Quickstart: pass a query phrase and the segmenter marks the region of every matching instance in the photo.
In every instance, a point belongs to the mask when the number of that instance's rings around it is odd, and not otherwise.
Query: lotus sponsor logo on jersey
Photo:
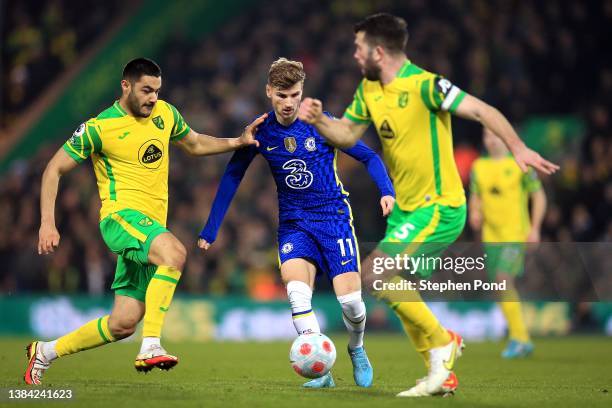
[[[162,117],[158,115],[152,119],[153,123],[160,129],[163,130],[164,128],[164,122]]]
[[[399,94],[398,101],[398,105],[400,108],[404,108],[407,106],[409,98],[409,93],[404,91]]]
[[[81,137],[84,134],[86,125],[85,123],[82,123],[74,132],[72,136],[70,137],[69,142],[69,143],[74,145],[76,143],[76,139]]]
[[[394,137],[395,137],[395,135],[389,122],[386,118],[381,124],[379,130],[379,135],[383,138],[390,139]]]
[[[293,153],[297,148],[297,143],[295,138],[293,137],[285,137],[284,140],[284,145],[287,151],[288,151],[291,153]]]
[[[304,145],[306,149],[306,150],[311,151],[311,152],[316,150],[317,149],[316,144],[314,137],[310,137],[306,139]]]
[[[282,246],[281,251],[283,254],[287,254],[291,252],[293,249],[293,244],[291,243],[286,243]]]
[[[139,160],[142,165],[147,168],[152,169],[157,169],[161,165],[164,152],[164,148],[163,144],[160,140],[156,139],[151,139],[143,144],[140,148],[138,154]]]

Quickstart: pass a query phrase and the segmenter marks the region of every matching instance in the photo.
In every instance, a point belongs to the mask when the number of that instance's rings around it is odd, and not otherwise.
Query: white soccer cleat
[[[43,342],[36,341],[26,345],[26,356],[28,360],[28,364],[24,376],[24,381],[29,385],[41,385],[44,372],[50,367],[50,362],[45,357],[42,352],[42,348]]]
[[[428,376],[417,379],[415,386],[396,395],[399,397],[413,397],[434,396],[438,395],[445,396],[453,395],[458,387],[458,380],[455,374],[451,370],[438,388],[432,392],[427,387],[428,381],[432,371],[431,368],[431,352],[430,354],[430,366]],[[435,355],[439,355],[440,349],[448,348],[454,343],[456,347],[454,361],[463,355],[462,354],[465,347],[465,344],[461,336],[450,330],[447,331],[451,336],[451,341],[449,345],[436,349]],[[442,372],[439,376],[444,376]]]
[[[460,357],[465,346],[462,337],[455,333],[450,331],[451,341],[445,346],[434,348],[429,351],[430,355],[430,367],[426,382],[426,392],[430,395],[435,395],[443,392],[445,383],[451,375],[456,359]]]
[[[401,392],[396,395],[398,397],[421,397],[432,396],[427,391],[427,384],[426,379],[425,381],[421,381],[411,388],[405,391]]]
[[[430,394],[427,390],[427,376],[417,380],[417,384],[413,387],[408,390],[399,393],[396,397],[417,397],[440,396],[445,397],[454,395],[455,392],[458,386],[458,380],[455,374],[452,371],[449,376],[442,386],[440,392],[434,394]]]
[[[178,357],[168,354],[165,349],[158,345],[152,345],[143,353],[139,353],[136,358],[134,365],[137,371],[147,373],[156,367],[162,370],[168,370],[174,367],[178,362]]]

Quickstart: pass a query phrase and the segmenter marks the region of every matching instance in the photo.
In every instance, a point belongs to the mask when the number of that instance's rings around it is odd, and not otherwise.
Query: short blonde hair
[[[289,60],[285,58],[279,58],[271,64],[268,74],[268,83],[270,86],[278,88],[282,90],[290,88],[299,82],[304,82],[306,75],[301,62]]]

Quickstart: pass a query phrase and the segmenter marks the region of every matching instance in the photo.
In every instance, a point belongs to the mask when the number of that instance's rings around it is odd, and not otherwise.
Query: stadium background
[[[270,109],[263,90],[269,63],[281,56],[303,61],[307,74],[305,93],[323,99],[326,109],[339,117],[350,100],[360,76],[352,57],[352,23],[371,12],[387,10],[405,17],[409,27],[408,55],[417,65],[449,77],[455,84],[499,108],[519,128],[524,140],[562,166],[560,174],[542,179],[550,201],[542,232],[543,241],[612,241],[612,150],[609,106],[612,93],[612,69],[603,42],[610,37],[612,2],[518,1],[296,1],[290,2],[227,0],[222,3],[157,0],[92,2],[56,0],[43,2],[0,1],[1,82],[0,133],[0,334],[55,337],[110,308],[114,258],[104,245],[97,228],[99,201],[92,169],[86,163],[62,179],[57,204],[57,224],[63,239],[54,256],[36,256],[41,175],[47,160],[80,123],[104,109],[118,96],[121,68],[131,57],[146,56],[155,59],[164,70],[161,98],[172,102],[195,130],[223,137],[236,136],[253,116]],[[251,165],[223,225],[219,239],[205,255],[197,251],[195,240],[204,222],[229,155],[193,159],[174,148],[171,154],[169,227],[190,250],[187,263],[165,333],[172,338],[290,338],[294,335],[277,267],[275,186],[261,157]],[[535,303],[526,305],[528,322],[537,334],[553,334],[588,331],[612,333],[611,304],[575,303]],[[351,197],[358,235],[362,242],[379,240],[384,228],[372,183],[358,162],[341,156],[338,171]],[[505,332],[502,316],[492,304],[433,304],[443,322],[472,338],[501,338]],[[482,148],[479,126],[460,120],[453,121],[457,162],[466,187],[471,163]],[[328,329],[343,328],[335,300],[322,280],[313,301]],[[369,326],[373,329],[398,329],[397,323],[382,306],[369,301]],[[365,139],[373,147],[379,146],[372,131]],[[475,239],[467,226],[461,240]]]

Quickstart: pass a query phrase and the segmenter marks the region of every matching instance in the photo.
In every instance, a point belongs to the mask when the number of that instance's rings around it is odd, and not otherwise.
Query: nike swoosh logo
[[[119,139],[122,140],[130,134],[130,132],[125,132],[123,135],[119,136]]]
[[[448,360],[444,360],[443,363],[444,367],[448,370],[451,371],[454,365],[455,358],[457,349],[457,345],[453,344],[451,354]],[[454,340],[452,340],[453,342],[454,343]]]
[[[376,96],[374,99],[375,103],[376,102],[382,99],[382,96],[378,95],[380,96]]]
[[[265,149],[267,149],[267,151],[271,151],[279,147],[280,146],[275,146],[273,147],[269,146]]]
[[[341,262],[342,266],[343,266],[351,262],[353,260],[348,259],[350,260],[343,261]]]
[[[167,312],[169,309],[166,307],[160,306],[160,311]]]

